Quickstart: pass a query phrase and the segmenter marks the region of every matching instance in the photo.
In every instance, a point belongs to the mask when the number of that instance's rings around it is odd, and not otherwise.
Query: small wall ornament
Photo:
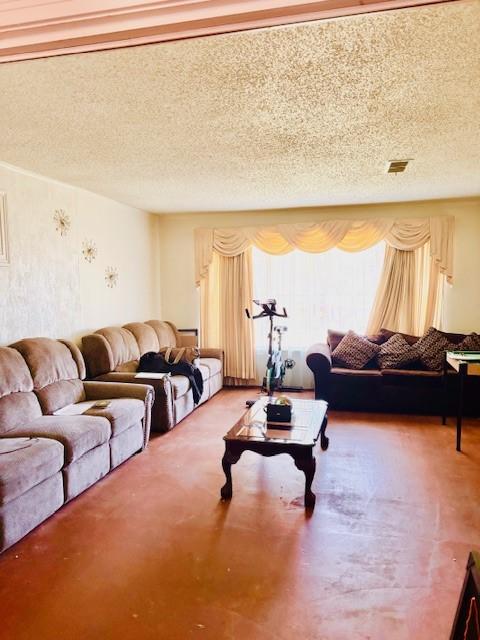
[[[69,215],[62,209],[55,209],[54,219],[56,231],[60,233],[61,236],[66,236],[71,226],[71,220]]]
[[[84,258],[88,263],[92,263],[96,259],[98,251],[96,244],[93,240],[84,240],[82,247],[82,253]]]
[[[117,285],[118,279],[118,271],[116,268],[112,267],[107,267],[105,271],[105,278],[106,284],[108,288],[113,288]]]

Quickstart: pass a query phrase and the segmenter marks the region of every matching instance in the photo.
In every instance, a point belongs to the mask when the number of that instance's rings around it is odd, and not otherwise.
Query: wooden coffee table
[[[227,500],[232,498],[232,483],[231,466],[237,462],[246,449],[267,457],[285,453],[292,457],[297,468],[305,473],[305,507],[313,508],[315,504],[315,494],[310,490],[316,469],[316,460],[313,453],[314,447],[319,438],[322,450],[327,450],[330,441],[325,433],[327,426],[327,402],[319,400],[293,400],[291,428],[286,429],[267,423],[264,407],[272,399],[265,397],[256,402],[228,432],[224,437],[225,443],[225,451],[222,461],[222,466],[227,480],[221,490],[221,499]]]

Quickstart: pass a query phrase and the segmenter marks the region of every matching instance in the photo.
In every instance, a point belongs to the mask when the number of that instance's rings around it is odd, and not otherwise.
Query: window
[[[278,322],[289,327],[284,337],[284,347],[289,351],[295,350],[302,351],[317,342],[325,342],[328,329],[346,331],[350,329],[360,333],[365,332],[380,276],[385,246],[383,242],[365,251],[350,253],[335,249],[322,253],[313,254],[297,251],[281,256],[273,256],[253,248],[253,270],[255,299],[276,298],[279,308],[286,307],[289,318]],[[260,320],[255,323],[255,341],[258,350],[265,350],[268,323]]]

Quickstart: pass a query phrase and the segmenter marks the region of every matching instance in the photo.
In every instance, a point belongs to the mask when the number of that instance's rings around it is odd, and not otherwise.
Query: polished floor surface
[[[302,504],[302,475],[287,456],[265,459],[247,451],[233,468],[234,493],[231,503],[219,502],[219,490],[224,480],[220,462],[223,451],[222,435],[243,412],[248,390],[223,391],[166,435],[154,438],[146,452],[133,458],[67,506],[0,557],[0,640],[182,640],[192,638],[203,640],[368,640],[447,640],[470,548],[480,548],[480,421],[465,421],[463,454],[455,453],[453,426],[441,427],[437,418],[330,413],[330,450],[317,452],[317,471],[313,486],[318,501],[312,515],[305,514]]]

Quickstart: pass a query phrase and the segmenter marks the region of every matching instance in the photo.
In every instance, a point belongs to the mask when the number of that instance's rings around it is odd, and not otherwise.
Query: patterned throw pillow
[[[378,355],[378,359],[381,369],[402,369],[419,359],[419,352],[416,345],[410,345],[401,334],[394,334],[388,341],[381,345],[380,352]]]
[[[421,363],[429,370],[442,370],[445,358],[445,351],[459,348],[456,345],[452,344],[444,333],[432,327],[430,327],[424,335],[420,338],[416,344],[418,350]]]
[[[332,359],[334,366],[337,366],[352,369],[361,369],[373,358],[380,352],[380,346],[371,342],[365,338],[349,330],[332,353]]]
[[[342,339],[343,339],[347,333],[328,329],[327,334],[327,342],[330,348],[332,353],[336,348]],[[389,336],[387,336],[380,332],[381,333],[369,335],[360,335],[360,337],[366,338],[370,342],[372,342],[379,345],[387,341]]]
[[[456,345],[455,350],[462,351],[480,351],[480,335],[476,333],[471,333],[464,338],[460,343]]]

